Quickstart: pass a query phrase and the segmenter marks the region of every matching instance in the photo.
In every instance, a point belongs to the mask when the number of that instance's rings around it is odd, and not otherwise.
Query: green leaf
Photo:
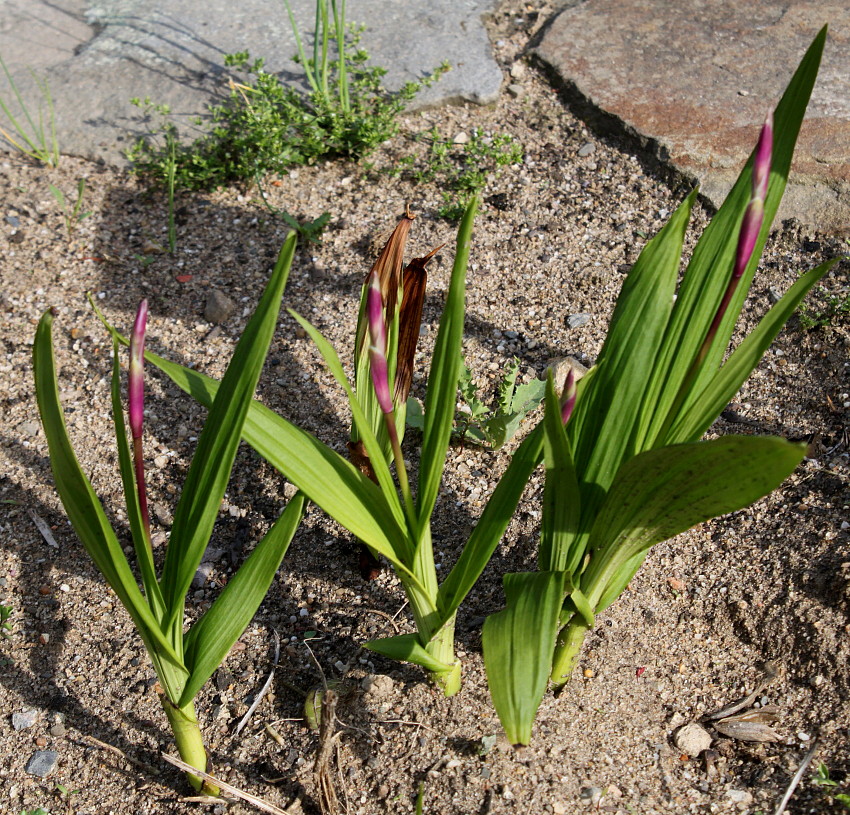
[[[578,401],[566,433],[572,442],[576,468],[581,474],[583,526],[593,519],[621,464],[635,453],[632,438],[635,426],[640,424],[648,408],[641,398],[653,371],[657,351],[662,341],[672,307],[684,236],[696,194],[694,190],[679,207],[659,234],[646,245],[622,287],[606,340],[597,363],[595,376]]]
[[[421,431],[424,429],[424,416],[421,403],[414,397],[408,397],[406,404],[406,422],[408,427]]]
[[[488,562],[506,529],[529,480],[531,475],[542,459],[543,453],[543,425],[541,422],[521,444],[512,457],[507,469],[499,481],[456,563],[439,588],[438,603],[442,619],[447,619],[455,612],[475,583]]]
[[[425,402],[425,424],[421,451],[417,501],[417,511],[420,527],[428,523],[435,505],[453,426],[461,360],[461,352],[465,307],[465,285],[471,238],[478,201],[477,196],[473,196],[467,208],[458,233],[455,259],[445,307],[441,319],[431,365]]]
[[[139,569],[147,598],[155,617],[161,620],[165,610],[164,603],[155,570],[152,553],[144,528],[131,453],[128,442],[121,399],[120,384],[119,343],[113,337],[113,368],[111,390],[113,421],[115,426],[119,465],[128,519]]]
[[[47,310],[39,322],[33,348],[33,363],[38,406],[48,445],[49,455],[57,491],[74,529],[88,553],[130,615],[150,653],[160,655],[178,669],[182,669],[183,664],[172,644],[164,635],[147,602],[140,591],[121,547],[92,488],[75,455],[69,438],[58,393],[52,339],[53,312]]]
[[[601,609],[598,604],[609,583],[617,581],[617,574],[626,564],[658,542],[669,539],[701,522],[745,507],[772,491],[791,473],[803,458],[807,446],[772,437],[731,436],[709,441],[670,446],[642,453],[629,461],[620,470],[597,517],[590,536],[591,560],[582,578],[582,588],[597,614]]]
[[[245,629],[265,597],[273,579],[301,521],[306,505],[306,498],[300,491],[290,500],[282,514],[227,584],[203,617],[192,626],[185,640],[186,663],[190,673],[178,705],[182,707],[188,704],[222,662],[236,641]]]
[[[330,344],[312,324],[290,309],[289,312],[306,331],[320,352],[329,370],[347,396],[358,436],[364,445],[386,504],[392,513],[399,528],[404,529],[406,527],[404,513],[383,448],[373,430],[374,425],[366,416],[346,377],[340,360],[336,352]],[[403,544],[395,558],[407,563],[412,553],[411,546]],[[399,535],[399,541],[408,542],[404,535]]]
[[[243,430],[243,439],[293,484],[304,492],[307,497],[360,539],[391,561],[398,568],[404,570],[404,565],[396,561],[397,536],[401,534],[379,488],[348,461],[313,436],[289,422],[255,399],[251,405]],[[220,385],[217,380],[146,351],[145,360],[160,370],[185,392],[208,409],[212,405]],[[123,344],[127,346],[128,340],[120,334],[97,312],[107,330]]]
[[[768,312],[759,324],[735,350],[723,366],[707,384],[703,392],[691,407],[671,429],[664,440],[666,445],[697,440],[706,431],[737,392],[792,314],[809,291],[838,260],[834,258],[801,276],[786,293]]]
[[[539,570],[544,571],[576,573],[584,554],[583,547],[571,546],[577,538],[581,513],[581,499],[576,472],[567,435],[562,421],[559,400],[555,392],[551,371],[547,383],[546,398],[544,456],[546,474],[543,499],[541,541],[538,558]]]
[[[529,743],[534,719],[547,685],[558,628],[558,619],[564,597],[565,577],[563,572],[505,574],[503,579],[506,597],[506,609],[488,617],[481,632],[487,678],[493,702],[508,739],[514,745]]]
[[[376,640],[366,643],[363,647],[397,661],[409,662],[420,666],[433,673],[446,673],[456,669],[455,664],[446,664],[432,656],[421,643],[417,634],[411,633]]]
[[[816,76],[826,36],[825,26],[811,45],[794,75],[774,113],[774,138],[769,187],[765,204],[763,225],[750,262],[741,279],[706,359],[676,417],[668,422],[667,415],[720,303],[733,269],[740,223],[751,192],[752,154],[728,196],[698,241],[678,291],[675,307],[644,398],[646,404],[655,406],[651,422],[642,423],[637,449],[647,449],[665,443],[658,435],[665,423],[670,426],[687,413],[716,371],[727,348],[785,187],[797,137]]]
[[[296,236],[291,232],[283,246],[272,274],[255,312],[241,336],[205,423],[177,506],[162,574],[161,583],[170,623],[182,625],[182,611],[184,599],[208,543],[229,478],[242,433],[243,427],[276,325],[283,293],[296,247]]]

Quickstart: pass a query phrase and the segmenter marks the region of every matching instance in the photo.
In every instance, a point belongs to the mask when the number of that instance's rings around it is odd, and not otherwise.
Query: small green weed
[[[64,220],[67,233],[69,240],[73,237],[73,233],[81,222],[92,214],[91,210],[83,212],[82,208],[86,186],[86,182],[84,178],[78,180],[77,189],[77,196],[73,206],[70,205],[62,191],[52,184],[48,184],[50,191],[62,210]]]
[[[279,217],[307,243],[321,244],[321,234],[329,221],[331,216],[329,212],[325,212],[313,220],[300,221],[288,212],[271,204],[268,199],[260,179],[257,178],[257,188],[262,202],[270,212]]]
[[[53,100],[46,81],[40,80],[31,72],[47,108],[47,122],[45,128],[45,117],[40,104],[36,123],[2,57],[0,57],[0,65],[25,120],[25,125],[17,120],[4,98],[0,94],[0,108],[8,120],[12,130],[0,129],[0,135],[12,146],[28,157],[49,166],[56,167],[59,163],[59,150],[56,136]]]
[[[482,402],[468,366],[463,361],[458,386],[465,405],[456,411],[454,434],[463,442],[468,441],[496,451],[514,436],[525,416],[539,405],[545,395],[545,382],[536,378],[527,383],[517,386],[516,382],[519,371],[519,360],[513,359],[498,387],[496,408],[490,408]],[[418,401],[412,397],[407,404],[407,422],[409,426],[420,430],[424,429],[424,416]]]
[[[12,606],[0,605],[0,636],[8,638],[13,629],[12,624],[8,622],[11,615],[14,610]]]
[[[388,174],[393,175],[407,175],[417,184],[436,183],[441,187],[443,203],[438,210],[439,216],[452,221],[459,220],[472,196],[482,191],[499,168],[516,164],[523,160],[523,146],[511,135],[501,133],[489,134],[476,127],[466,143],[456,143],[443,137],[438,128],[434,127],[416,138],[428,144],[427,150],[421,155],[404,157]]]
[[[829,791],[835,801],[842,804],[845,808],[850,809],[850,795],[842,793],[837,794],[833,794],[834,788],[838,786],[839,782],[831,778],[827,766],[823,763],[819,763],[815,770],[814,777],[810,780],[813,785],[822,787]]]
[[[850,293],[838,294],[830,292],[820,285],[813,296],[813,303],[802,303],[799,309],[799,318],[801,327],[807,330],[811,330],[833,324],[835,320],[850,313]]]
[[[276,75],[265,71],[263,59],[251,59],[248,51],[227,56],[224,64],[244,76],[242,81],[231,80],[231,93],[226,103],[208,108],[210,130],[190,144],[182,144],[167,106],[151,104],[150,100],[131,100],[149,116],[160,117],[152,136],[138,140],[127,154],[138,174],[165,185],[172,171],[176,189],[209,189],[232,182],[249,182],[268,173],[282,174],[292,167],[309,164],[325,158],[342,157],[358,160],[397,132],[397,117],[422,88],[431,85],[449,66],[443,65],[423,80],[406,83],[399,91],[391,93],[380,84],[386,69],[366,66],[368,54],[357,46],[357,34],[349,34],[344,57],[332,70],[326,70],[324,83],[306,95],[281,83]],[[314,61],[307,61],[304,70],[313,71]]]
[[[38,807],[38,808],[30,810],[22,810],[20,815],[50,815],[50,813],[42,807]]]

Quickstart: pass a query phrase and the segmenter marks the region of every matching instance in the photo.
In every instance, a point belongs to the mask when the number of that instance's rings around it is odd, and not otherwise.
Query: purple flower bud
[[[371,343],[369,348],[371,376],[377,399],[382,411],[386,414],[392,413],[393,406],[389,383],[387,357],[386,359],[387,337],[383,313],[383,304],[379,276],[373,272],[370,278],[369,289],[367,293],[366,314]]]
[[[752,198],[762,200],[766,198],[772,154],[773,138],[773,115],[771,111],[767,116],[759,137],[755,152],[752,174]]]
[[[575,405],[577,390],[573,368],[569,368],[561,398],[561,419],[563,424],[567,423],[573,411]]]
[[[732,280],[737,281],[742,275],[752,255],[762,225],[764,214],[764,204],[761,198],[753,198],[748,205],[741,224],[736,252],[735,265],[733,271]]]
[[[145,333],[148,310],[146,298],[139,305],[130,340],[130,356],[128,380],[128,408],[130,429],[133,439],[141,438],[142,434],[144,402],[144,391],[143,370]]]

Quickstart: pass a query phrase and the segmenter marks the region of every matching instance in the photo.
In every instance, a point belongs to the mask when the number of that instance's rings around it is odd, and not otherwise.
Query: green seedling
[[[45,312],[37,330],[33,352],[37,399],[57,491],[80,541],[130,615],[148,653],[159,680],[158,694],[182,758],[192,767],[205,772],[207,758],[194,706],[194,697],[223,660],[262,602],[304,512],[305,498],[298,492],[205,613],[186,628],[186,595],[207,546],[227,485],[252,397],[277,323],[281,299],[295,250],[295,235],[289,234],[264,293],[235,350],[200,437],[176,509],[164,561],[158,569],[153,556],[145,478],[143,440],[144,393],[143,364],[148,303],[141,303],[133,329],[128,376],[128,421],[132,443],[128,443],[122,402],[118,342],[113,342],[112,407],[126,510],[141,587],[125,555],[123,547],[73,450],[60,403],[52,340],[53,312]],[[190,772],[187,777],[193,788],[217,795],[217,789]]]
[[[5,62],[0,56],[0,64],[15,99],[25,121],[24,125],[15,117],[7,101],[0,94],[0,108],[9,122],[10,129],[0,128],[0,135],[13,147],[29,158],[51,167],[56,167],[59,163],[59,152],[56,134],[54,109],[52,97],[46,81],[38,79],[34,73],[31,74],[47,107],[46,126],[44,113],[40,104],[36,122],[25,102]]]
[[[804,458],[806,447],[776,437],[728,436],[709,441],[699,441],[750,374],[805,295],[833,265],[831,261],[803,274],[727,359],[727,350],[788,177],[795,142],[817,72],[826,35],[825,28],[810,47],[774,114],[763,126],[756,148],[726,200],[701,237],[678,285],[684,236],[697,191],[692,192],[643,251],[623,285],[603,349],[594,368],[576,385],[570,373],[561,401],[549,381],[543,425],[529,438],[536,439],[546,469],[538,572],[505,575],[506,609],[487,619],[482,634],[485,664],[492,697],[510,742],[527,745],[537,710],[548,682],[561,688],[568,680],[587,632],[593,629],[597,615],[613,603],[625,589],[652,546],[709,519],[744,508],[776,488]]]
[[[814,302],[801,304],[799,311],[799,318],[801,327],[807,330],[811,330],[831,325],[838,319],[850,314],[850,293],[842,294],[831,293],[826,288],[819,286],[813,296]]]
[[[321,244],[321,235],[330,220],[330,212],[325,212],[313,220],[300,221],[288,212],[273,205],[268,199],[262,183],[262,179],[258,176],[256,180],[257,188],[262,202],[270,212],[279,217],[305,241],[310,244]]]
[[[0,604],[0,635],[5,638],[10,637],[13,629],[12,624],[8,622],[14,610],[13,606],[7,606]]]
[[[62,191],[52,184],[48,184],[50,191],[62,210],[66,230],[69,240],[71,239],[75,230],[83,220],[91,216],[92,212],[88,211],[83,212],[82,209],[86,186],[86,182],[84,178],[80,178],[77,184],[77,195],[74,204],[71,206]]]
[[[459,383],[459,390],[464,404],[456,411],[454,433],[461,443],[469,442],[495,450],[499,449],[516,434],[524,418],[540,405],[545,393],[545,381],[534,378],[527,383],[516,385],[519,369],[519,362],[515,357],[508,365],[506,372],[498,386],[497,402],[495,408],[488,407],[479,397],[479,391],[472,378],[472,373],[466,363],[462,362]],[[411,397],[407,403],[407,423],[409,427],[422,430],[424,426],[424,417],[419,401]]]
[[[22,810],[20,815],[50,815],[49,811],[39,806],[38,808],[30,810]]]
[[[472,196],[482,193],[490,180],[502,167],[519,164],[523,158],[523,146],[508,134],[487,134],[479,128],[474,128],[467,142],[458,144],[443,137],[438,128],[434,127],[418,137],[419,141],[427,143],[428,147],[423,155],[405,157],[390,173],[409,176],[416,184],[436,183],[441,190],[443,203],[438,210],[439,216],[452,221],[459,221]]]

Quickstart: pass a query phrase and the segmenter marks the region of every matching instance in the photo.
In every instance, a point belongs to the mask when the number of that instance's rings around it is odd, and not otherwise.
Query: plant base
[[[202,738],[193,702],[180,709],[174,703],[169,700],[162,689],[158,688],[160,701],[171,726],[180,757],[187,763],[200,770],[206,771],[207,765],[207,755]],[[220,793],[219,788],[196,775],[187,772],[187,779],[192,787],[203,794],[218,797]]]

